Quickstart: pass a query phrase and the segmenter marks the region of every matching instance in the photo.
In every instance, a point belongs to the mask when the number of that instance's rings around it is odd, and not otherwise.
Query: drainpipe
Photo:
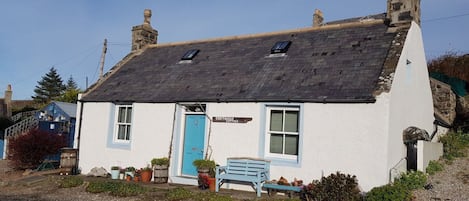
[[[438,127],[437,120],[434,120],[433,124],[434,126],[434,131],[433,131],[431,136],[430,137],[430,142],[431,142],[438,131]]]
[[[436,120],[435,119],[433,123],[434,127],[434,132],[433,130],[431,137],[430,135],[430,140],[431,142],[438,131],[438,126],[441,126],[447,128],[451,128],[452,126],[440,121]]]
[[[169,146],[168,161],[169,159],[168,171],[169,173],[169,168],[171,165],[171,159],[173,147],[173,142],[175,130],[174,130],[175,128],[176,118],[178,103],[175,103],[174,106],[173,119],[172,128],[172,132]],[[169,174],[168,177],[169,180],[171,178]]]
[[[80,141],[82,126],[82,119],[84,104],[84,102],[80,101],[81,97],[81,93],[78,98],[79,98],[78,102],[80,103],[79,122],[77,137],[77,147],[76,168],[75,166],[77,173],[78,171],[79,163],[79,159]]]

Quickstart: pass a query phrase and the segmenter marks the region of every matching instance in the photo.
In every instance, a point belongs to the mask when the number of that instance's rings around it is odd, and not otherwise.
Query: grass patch
[[[59,187],[62,188],[70,188],[79,186],[83,184],[84,182],[82,178],[77,176],[69,176],[62,178],[59,182]]]
[[[426,169],[426,173],[430,174],[428,175],[433,175],[438,172],[442,171],[444,168],[443,166],[440,162],[436,161],[432,161],[434,160],[430,161]]]
[[[451,162],[454,158],[466,156],[465,151],[465,147],[466,149],[469,145],[469,134],[465,133],[458,132],[456,133],[452,132],[440,137],[440,142],[443,143],[443,150],[444,148],[443,158]]]
[[[112,182],[110,181],[91,181],[86,189],[87,192],[94,193],[99,193],[108,192],[112,195],[116,196],[125,197],[134,196],[147,192],[147,189],[137,184],[131,183]]]

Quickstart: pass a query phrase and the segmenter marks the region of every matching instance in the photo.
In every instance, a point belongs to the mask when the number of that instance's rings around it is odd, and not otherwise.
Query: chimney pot
[[[323,15],[322,11],[318,9],[315,9],[315,11],[313,17],[313,27],[318,27],[322,25],[323,23],[324,18]]]
[[[387,0],[387,10],[386,17],[390,22],[390,26],[393,26],[408,25],[413,21],[420,25],[420,0]]]
[[[152,28],[150,23],[152,14],[150,9],[145,9],[144,12],[144,21],[142,25],[134,26],[132,29],[132,46],[131,48],[132,52],[142,49],[147,45],[150,44],[157,44],[157,38],[158,34],[157,30],[156,30]]]

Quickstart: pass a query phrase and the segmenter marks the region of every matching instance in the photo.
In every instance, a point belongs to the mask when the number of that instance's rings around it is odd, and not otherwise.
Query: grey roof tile
[[[262,34],[257,36],[183,43],[172,45],[158,45],[147,49],[118,68],[103,82],[84,95],[82,101],[118,101],[141,102],[181,102],[202,101],[206,102],[297,101],[305,102],[356,101],[374,101],[373,93],[377,87],[378,78],[381,73],[390,48],[396,33],[387,33],[387,25],[374,23],[331,29],[311,29],[273,34]],[[292,44],[284,57],[269,57],[271,47],[278,41],[291,40]],[[198,55],[189,63],[179,63],[181,56],[189,49],[200,49]]]

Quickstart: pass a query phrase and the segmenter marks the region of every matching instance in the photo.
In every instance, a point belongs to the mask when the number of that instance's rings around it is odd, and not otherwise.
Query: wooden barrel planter
[[[63,174],[67,175],[72,174],[76,174],[77,156],[77,149],[65,148],[63,148],[62,151],[60,158],[60,167],[61,169],[60,174],[63,175]]]
[[[155,165],[153,168],[154,183],[167,183],[168,179],[168,165]]]

